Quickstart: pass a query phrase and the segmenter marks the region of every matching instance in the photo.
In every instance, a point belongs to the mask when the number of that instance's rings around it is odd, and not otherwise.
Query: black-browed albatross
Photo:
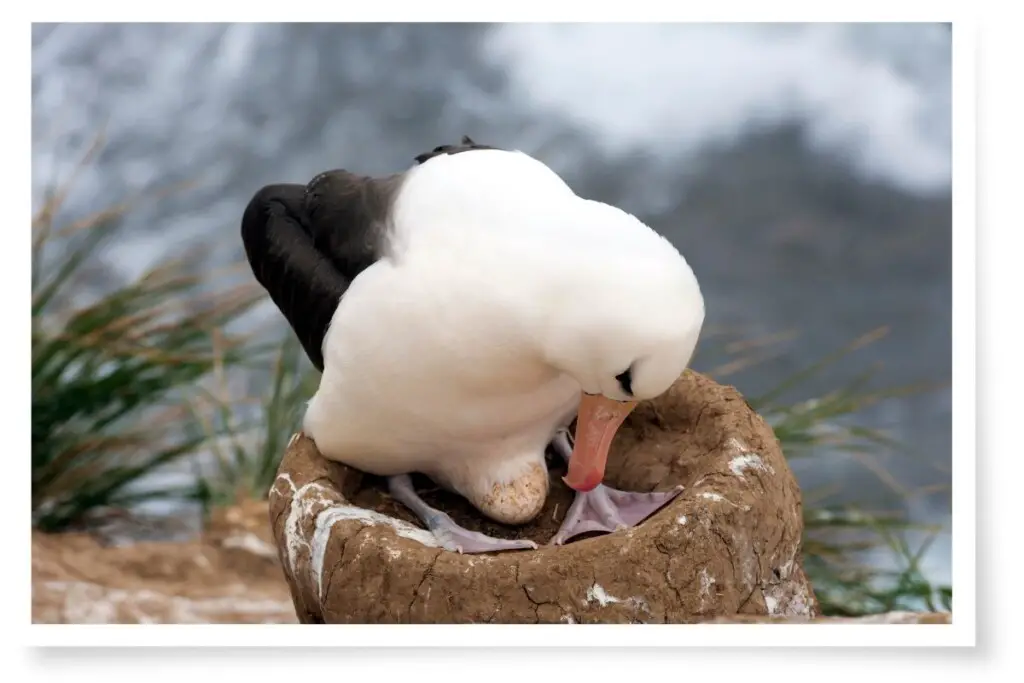
[[[322,378],[304,416],[303,429],[325,457],[388,479],[390,494],[416,514],[446,549],[470,553],[538,547],[531,541],[498,539],[462,528],[415,493],[409,474],[420,473],[462,496],[488,517],[507,524],[527,523],[540,512],[549,490],[545,450],[550,444],[570,464],[564,481],[578,493],[552,544],[589,531],[609,532],[635,525],[670,501],[679,491],[643,493],[620,491],[601,485],[611,439],[636,402],[660,395],[681,375],[691,358],[704,322],[704,301],[693,271],[674,246],[635,217],[608,204],[581,198],[550,168],[525,153],[476,144],[466,136],[459,145],[445,145],[418,156],[406,172],[384,177],[365,177],[340,169],[319,174],[306,185],[280,184],[261,188],[249,202],[240,225],[245,249],[254,274],[289,323]],[[578,417],[574,441],[567,427]]]

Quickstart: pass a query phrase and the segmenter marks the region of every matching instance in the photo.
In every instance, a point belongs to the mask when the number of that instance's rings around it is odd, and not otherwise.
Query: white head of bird
[[[582,391],[574,450],[566,480],[573,489],[584,491],[596,487],[603,477],[609,447],[617,429],[639,401],[655,398],[665,392],[680,377],[694,354],[705,316],[703,296],[691,267],[673,245],[629,213],[599,202],[585,201],[573,209],[571,220],[565,220],[559,232],[573,239],[574,247],[559,252],[558,277],[564,280],[538,303],[542,331],[539,337],[544,361],[578,381]]]

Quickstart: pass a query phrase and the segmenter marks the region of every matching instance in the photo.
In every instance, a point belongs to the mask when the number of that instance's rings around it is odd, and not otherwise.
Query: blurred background
[[[551,165],[582,195],[623,206],[667,236],[687,257],[702,284],[709,316],[694,368],[736,387],[772,422],[805,492],[809,563],[816,589],[836,613],[922,605],[950,591],[951,331],[951,29],[945,24],[440,25],[436,24],[264,25],[37,25],[33,26],[33,504],[36,527],[51,532],[93,524],[111,509],[171,519],[193,533],[210,506],[245,489],[260,496],[316,378],[289,342],[284,321],[241,264],[240,217],[253,192],[269,182],[304,182],[322,170],[341,167],[369,174],[401,171],[415,155],[468,134],[481,143],[524,150]]]

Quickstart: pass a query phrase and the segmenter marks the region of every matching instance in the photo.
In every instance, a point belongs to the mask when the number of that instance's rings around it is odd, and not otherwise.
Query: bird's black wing
[[[396,177],[381,179],[364,178],[339,170],[320,174],[307,185],[289,184],[268,185],[256,192],[243,213],[241,232],[246,256],[256,279],[267,291],[296,334],[310,360],[318,370],[323,371],[323,340],[335,312],[344,294],[357,276],[380,257],[383,243],[384,216],[398,183]]]
[[[360,176],[341,169],[318,174],[307,185],[279,184],[265,186],[253,196],[243,214],[241,232],[246,255],[256,279],[265,288],[296,334],[314,366],[323,371],[323,341],[334,314],[349,286],[360,273],[382,257],[387,243],[388,212],[405,176],[400,174],[379,178]],[[476,150],[497,148],[479,144],[464,135],[459,145],[444,145],[415,157],[416,164],[422,164],[434,157]]]

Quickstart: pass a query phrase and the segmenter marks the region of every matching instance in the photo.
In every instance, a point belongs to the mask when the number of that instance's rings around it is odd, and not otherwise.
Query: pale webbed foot
[[[559,545],[578,535],[589,532],[604,532],[609,533],[634,526],[659,510],[677,496],[684,489],[680,485],[669,491],[644,493],[621,491],[602,484],[588,492],[578,492],[561,526],[548,544]],[[552,444],[558,452],[567,462],[572,452],[572,441],[568,429],[559,432]]]
[[[455,523],[448,514],[429,505],[415,492],[411,479],[408,475],[397,475],[388,478],[389,492],[394,499],[402,503],[421,519],[442,546],[449,551],[464,553],[477,553],[538,548],[537,544],[528,540],[502,539],[491,537],[484,534],[466,529]]]
[[[589,532],[605,532],[609,533],[634,526],[656,512],[677,496],[682,491],[682,487],[677,487],[671,491],[643,493],[622,491],[602,485],[588,492],[578,492],[560,528],[550,542],[551,545],[560,545],[578,535]]]

